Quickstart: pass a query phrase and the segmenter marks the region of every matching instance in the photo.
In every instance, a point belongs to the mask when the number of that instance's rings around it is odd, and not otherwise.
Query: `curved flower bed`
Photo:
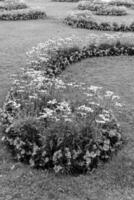
[[[96,11],[106,5],[108,4],[104,3],[99,4],[101,3],[96,3],[88,1],[80,1],[78,4],[77,8],[81,10],[85,10]]]
[[[119,24],[115,22],[112,22],[112,24],[109,20],[109,22],[101,22],[96,20],[94,16],[93,16],[89,18],[89,16],[88,11],[79,11],[79,15],[78,16],[78,12],[72,12],[66,17],[65,18],[63,22],[67,24],[68,25],[79,28],[82,28],[94,30],[107,31],[119,31],[126,32],[130,31],[133,32],[134,30],[134,22],[133,22],[129,25],[123,24],[125,23]]]
[[[87,86],[83,83],[66,83],[55,77],[59,74],[70,64],[77,62],[85,58],[96,56],[125,55],[134,55],[134,42],[125,42],[129,38],[134,39],[131,35],[124,37],[120,35],[111,36],[107,35],[101,38],[97,36],[93,35],[88,41],[88,45],[83,47],[81,41],[72,38],[60,39],[56,41],[50,40],[43,44],[39,44],[36,48],[34,48],[28,53],[29,59],[29,66],[14,80],[14,84],[8,95],[1,114],[1,122],[4,135],[3,140],[10,148],[18,160],[28,163],[34,167],[46,169],[53,169],[56,173],[61,172],[82,173],[91,170],[97,166],[98,162],[108,160],[115,151],[119,148],[122,143],[122,136],[120,127],[115,117],[114,112],[115,108],[123,106],[119,102],[119,97],[115,95],[112,91],[104,91],[101,87],[93,86]],[[78,92],[79,97],[70,99],[68,91],[72,93]],[[83,99],[78,98],[83,96]]]
[[[110,5],[102,7],[95,12],[96,15],[101,15],[116,16],[120,16],[127,15],[127,11],[125,7],[119,6],[121,7],[117,6],[119,7],[115,6],[108,6]]]
[[[130,8],[134,6],[134,1],[132,0],[111,0],[109,3],[109,5],[123,6]]]
[[[5,1],[0,3],[0,11],[3,10],[15,10],[28,8],[28,6],[26,5],[27,4],[22,1],[11,0],[7,0]]]
[[[88,1],[82,1],[78,3],[78,9],[81,10],[86,10],[95,11],[95,14],[100,15],[106,15],[113,16],[111,15],[118,16],[127,15],[127,9],[125,7],[121,6],[109,5],[108,3],[104,3],[98,4],[100,3],[94,3],[94,2],[92,3]]]
[[[11,20],[28,20],[37,19],[41,19],[45,17],[46,17],[46,15],[45,11],[39,9],[35,9],[29,8],[28,9],[24,9],[12,10],[4,11],[0,12],[0,20],[6,20],[4,21]]]
[[[102,1],[98,1],[92,0],[94,1],[80,1],[78,4],[78,9],[85,10],[97,11],[99,9],[104,6],[118,6],[116,7],[120,6],[118,7],[122,6],[121,7],[123,6],[129,8],[133,8],[134,6],[134,1],[132,0],[118,0]]]
[[[80,0],[53,0],[51,1],[58,2],[78,2]]]

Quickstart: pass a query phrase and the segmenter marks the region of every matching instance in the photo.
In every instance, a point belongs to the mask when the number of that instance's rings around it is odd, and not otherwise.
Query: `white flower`
[[[57,103],[57,100],[55,99],[48,101],[47,104],[52,104],[52,105]]]
[[[85,93],[87,92],[83,93],[88,97],[90,96],[91,97],[94,95],[90,93]]]
[[[84,106],[86,105],[82,105],[80,106],[76,109],[85,111],[90,112],[94,112],[94,110],[90,107]]]
[[[106,91],[105,97],[110,97],[115,93],[111,91]]]
[[[101,87],[95,86],[92,85],[87,89],[91,90],[96,93],[98,89],[99,90],[103,88]]]
[[[121,103],[117,102],[116,101],[115,106],[119,107],[123,107]]]
[[[113,95],[112,98],[112,100],[116,100],[115,99],[119,100],[121,98],[119,96],[115,95]]]
[[[96,120],[95,119],[96,123],[102,124],[105,124],[105,121],[101,120]]]
[[[99,116],[102,120],[106,121],[110,121],[108,114],[107,116],[103,114],[99,114]]]
[[[65,101],[61,102],[60,102],[56,109],[57,110],[65,112],[69,113],[67,114],[71,113],[71,109],[69,103]]]

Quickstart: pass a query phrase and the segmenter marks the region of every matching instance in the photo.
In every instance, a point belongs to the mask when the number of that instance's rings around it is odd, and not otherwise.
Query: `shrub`
[[[125,7],[119,6],[121,7],[117,6],[119,7],[115,6],[105,6],[100,8],[94,13],[97,15],[108,15],[113,16],[111,15],[118,16],[127,15],[127,11]]]
[[[34,9],[30,8],[32,9],[23,9],[19,10],[5,11],[0,12],[0,20],[25,20],[40,19],[46,17],[46,16],[45,12],[39,9]]]
[[[53,169],[57,172],[86,172],[96,167],[99,161],[105,161],[119,148],[122,143],[122,134],[114,113],[115,108],[122,106],[119,101],[119,97],[115,95],[112,91],[104,91],[101,87],[93,86],[88,87],[82,83],[66,83],[55,76],[59,74],[70,64],[86,58],[95,56],[134,55],[134,50],[133,35],[123,35],[119,34],[111,35],[106,34],[103,36],[92,35],[88,40],[86,46],[82,46],[82,42],[73,38],[60,39],[56,41],[50,40],[43,44],[39,44],[36,48],[34,48],[28,53],[29,59],[29,68],[25,69],[15,81],[6,99],[1,115],[1,122],[3,129],[4,135],[3,139],[10,148],[18,160],[28,163],[34,167],[46,169]],[[76,91],[76,87],[79,97],[71,100],[68,94],[70,90],[73,95]],[[130,43],[128,42],[128,38],[131,38]]]
[[[0,10],[15,10],[28,8],[28,6],[22,1],[11,0],[7,0],[3,2],[0,4]]]
[[[92,17],[89,17],[89,13],[84,11],[84,15],[83,16],[83,11],[79,12],[79,16],[76,12],[76,15],[74,10],[72,13],[71,13],[66,17],[65,18],[63,22],[71,26],[79,28],[92,29],[92,30],[109,31],[121,31],[125,32],[129,31],[133,32],[134,31],[133,26],[134,21],[129,25],[123,24],[119,24],[115,22],[105,21],[101,22],[98,20],[92,15]]]

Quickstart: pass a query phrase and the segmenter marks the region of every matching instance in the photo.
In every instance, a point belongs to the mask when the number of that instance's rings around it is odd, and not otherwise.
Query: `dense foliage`
[[[80,0],[53,0],[51,1],[60,2],[78,2]]]
[[[97,15],[105,15],[114,16],[118,16],[127,15],[127,11],[125,7],[121,6],[120,7],[118,6],[111,6],[107,5],[109,6],[105,6],[98,9],[97,10],[95,13]]]
[[[15,0],[5,0],[5,1],[0,3],[0,11],[5,10],[15,10],[28,8],[28,6],[26,5],[27,4],[22,1],[18,0],[19,1]]]
[[[87,10],[94,11],[95,14],[100,15],[112,15],[119,16],[126,15],[127,13],[127,9],[125,7],[121,6],[110,5],[107,3],[101,2],[103,3],[98,3],[87,1],[81,1],[77,4],[79,5],[77,6],[79,10]]]
[[[62,79],[56,78],[69,64],[80,61],[82,59],[95,56],[126,55],[134,55],[134,44],[127,42],[130,35],[124,36],[117,34],[112,36],[105,33],[104,37],[93,35],[86,41],[88,45],[83,47],[81,42],[75,38],[69,38],[56,40],[50,40],[33,48],[28,54],[29,58],[28,68],[25,68],[20,75],[15,78],[14,83],[8,95],[1,113],[1,121],[4,135],[3,140],[10,148],[17,159],[27,163],[34,167],[40,167],[44,169],[53,169],[56,173],[61,172],[78,173],[90,171],[101,161],[105,161],[111,157],[112,153],[118,149],[122,143],[122,133],[114,113],[115,110],[121,109],[122,105],[120,102],[120,98],[111,91],[105,91],[102,87],[94,86],[88,86],[84,83],[79,83],[75,82],[67,83],[63,82]],[[70,93],[74,95],[77,91],[77,98],[70,98]]]
[[[29,8],[27,9],[21,9],[8,11],[4,11],[0,12],[0,20],[25,20],[40,19],[46,17],[46,15],[44,11],[39,9],[35,9]]]
[[[134,6],[134,1],[132,0],[112,0],[108,3],[111,5],[121,6],[130,7],[130,8]]]
[[[65,16],[64,23],[65,23],[71,26],[79,28],[91,29],[93,30],[110,31],[121,31],[125,32],[129,31],[133,32],[134,30],[134,22],[133,22],[129,25],[124,24],[126,23],[122,23],[118,24],[117,22],[104,21],[102,22],[96,19],[93,15],[91,17],[90,10],[88,14],[88,11],[79,11],[79,14],[78,11],[74,11],[72,12],[66,18]],[[90,14],[90,18],[89,16]]]
[[[97,11],[99,9],[100,9],[106,5],[108,4],[102,3],[103,4],[97,3],[96,3],[88,1],[81,1],[79,2],[77,7],[79,8],[77,9],[84,10]]]

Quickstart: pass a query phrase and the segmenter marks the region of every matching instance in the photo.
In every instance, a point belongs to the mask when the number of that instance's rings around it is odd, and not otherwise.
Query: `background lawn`
[[[88,84],[102,86],[108,90],[113,90],[115,93],[120,95],[122,100],[126,105],[127,113],[118,117],[128,141],[124,148],[108,163],[99,167],[93,174],[84,176],[82,175],[77,177],[69,176],[63,176],[57,177],[53,174],[38,170],[34,170],[29,167],[21,163],[17,163],[12,160],[12,156],[0,142],[0,200],[59,200],[120,200],[134,200],[134,138],[133,134],[134,130],[134,113],[133,109],[134,95],[134,69],[133,65],[134,61],[134,57],[122,57],[114,57],[92,58],[70,66],[61,76],[66,80],[73,81],[84,81]],[[27,0],[28,4],[32,6],[44,7],[49,18],[43,20],[31,21],[6,22],[0,21],[0,104],[1,107],[3,103],[7,92],[11,85],[9,77],[12,73],[20,72],[22,67],[26,66],[26,57],[25,52],[38,43],[45,41],[50,38],[62,36],[63,37],[75,34],[80,37],[83,38],[89,35],[93,31],[78,29],[74,29],[61,23],[61,20],[69,10],[76,8],[77,3],[64,3],[50,2],[47,0]],[[93,32],[97,34],[102,34],[105,32]]]

